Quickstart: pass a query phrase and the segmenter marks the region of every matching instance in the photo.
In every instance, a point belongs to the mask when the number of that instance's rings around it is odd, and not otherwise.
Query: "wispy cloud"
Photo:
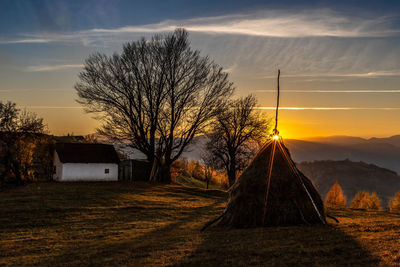
[[[34,38],[30,38],[28,39],[24,39],[6,40],[0,40],[0,44],[15,44],[32,43],[49,43],[53,41],[50,39]]]
[[[21,43],[75,42],[79,41],[85,44],[89,44],[108,38],[115,41],[116,36],[123,38],[136,33],[151,33],[171,31],[178,27],[185,27],[188,31],[209,34],[238,35],[291,38],[302,37],[379,37],[399,35],[400,30],[392,26],[396,16],[386,16],[370,18],[345,15],[326,9],[317,9],[315,10],[307,10],[299,12],[292,12],[275,10],[267,11],[261,11],[244,14],[234,14],[222,16],[210,17],[203,17],[180,20],[166,20],[155,24],[139,25],[135,25],[113,28],[99,28],[67,33],[38,33],[24,34],[25,38],[18,40],[6,40],[0,41],[0,44]]]
[[[350,110],[378,110],[387,111],[400,110],[400,107],[279,107],[280,110],[311,110],[328,111],[332,111],[345,110],[343,111]],[[275,107],[270,106],[272,107],[260,106],[262,107],[258,107],[255,109],[264,110],[274,110],[277,108]]]
[[[234,64],[226,68],[224,68],[224,71],[228,73],[231,73],[238,68],[238,64],[234,63],[236,64]]]
[[[230,34],[275,37],[307,37],[322,36],[345,37],[377,37],[394,35],[399,34],[399,30],[388,27],[392,18],[388,16],[370,19],[353,17],[347,17],[329,10],[309,10],[305,12],[289,13],[283,13],[278,11],[264,12],[260,12],[253,14],[245,14],[191,19],[185,20],[170,20],[159,23],[139,26],[130,26],[108,29],[94,29],[88,32],[97,33],[110,33],[114,34],[129,33],[138,33],[170,31],[177,27],[185,27],[188,31],[215,34]]]
[[[15,89],[0,89],[0,93],[17,93],[34,92],[46,92],[50,93],[52,92],[56,93],[63,92],[69,92],[74,89],[71,88],[67,89],[56,89],[52,88],[46,89],[41,88],[29,89],[25,89],[17,88]]]
[[[85,65],[79,64],[61,64],[57,65],[44,65],[28,66],[25,70],[29,72],[38,72],[55,71],[71,69],[77,68],[81,68]]]
[[[294,74],[282,75],[282,77],[293,78],[317,78],[321,77],[325,78],[334,77],[344,77],[365,78],[387,77],[396,76],[400,76],[400,70],[393,70],[391,71],[373,71],[362,73],[325,73],[303,74]],[[268,76],[263,76],[259,78],[270,79],[276,79],[276,75],[266,75]]]

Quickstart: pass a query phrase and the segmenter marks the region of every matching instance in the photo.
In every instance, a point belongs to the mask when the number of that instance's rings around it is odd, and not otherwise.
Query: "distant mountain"
[[[391,137],[385,138],[372,138],[368,139],[369,142],[382,143],[382,142],[385,143],[392,144],[392,145],[400,147],[400,135],[396,135]]]
[[[389,144],[400,147],[400,135],[397,135],[385,138],[378,138],[374,137],[367,139],[359,137],[347,136],[343,136],[337,135],[339,136],[317,137],[304,138],[303,140],[306,141],[321,143],[329,144],[344,145],[355,145],[377,143],[384,143]]]
[[[343,145],[347,145],[362,144],[368,142],[367,139],[361,138],[362,137],[344,136],[329,136],[327,137],[314,137],[304,138],[303,141],[306,141],[320,143],[328,144]]]
[[[291,152],[293,158],[296,162],[320,160],[343,160],[348,159],[354,161],[361,161],[377,165],[400,173],[400,146],[393,145],[397,141],[397,137],[388,138],[372,139],[367,140],[361,138],[334,137],[330,138],[322,138],[315,141],[306,141],[291,139],[283,140]]]
[[[357,192],[364,190],[370,192],[376,192],[382,201],[382,207],[386,208],[388,201],[400,188],[400,177],[393,171],[370,164],[362,162],[353,162],[348,160],[338,161],[333,161],[330,160],[326,161],[303,162],[297,164],[298,168],[308,177],[311,179],[318,190],[324,198],[332,186],[336,181],[340,184],[347,198],[349,204]]]

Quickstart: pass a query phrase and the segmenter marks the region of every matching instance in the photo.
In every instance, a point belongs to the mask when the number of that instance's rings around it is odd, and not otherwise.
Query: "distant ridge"
[[[285,143],[290,150],[293,157],[296,162],[320,160],[343,160],[348,159],[352,161],[361,161],[377,165],[400,173],[400,144],[396,143],[400,140],[400,136],[398,135],[387,138],[377,138],[365,139],[357,137],[334,136],[332,137],[310,138],[305,140],[288,139],[284,140]]]
[[[322,143],[337,144],[356,145],[354,144],[376,143],[385,143],[400,147],[400,135],[396,135],[389,137],[379,138],[375,137],[369,138],[368,139],[359,137],[340,135],[334,135],[336,136],[318,137],[308,137],[301,140],[308,141]]]

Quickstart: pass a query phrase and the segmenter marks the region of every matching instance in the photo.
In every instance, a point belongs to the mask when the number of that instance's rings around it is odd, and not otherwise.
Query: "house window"
[[[109,168],[105,169],[105,174],[108,174],[109,173],[109,169],[107,169]]]

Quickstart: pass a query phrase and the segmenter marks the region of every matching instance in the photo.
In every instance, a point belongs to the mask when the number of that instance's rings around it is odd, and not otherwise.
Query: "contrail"
[[[338,110],[384,110],[389,111],[396,110],[400,110],[400,107],[279,107],[279,109],[284,110],[319,110],[323,111]],[[83,109],[83,107],[77,106],[20,106],[21,108],[34,109]],[[256,109],[261,110],[275,110],[276,108],[277,107],[269,106],[259,106],[261,107],[256,107]]]
[[[400,110],[400,107],[279,107],[279,109],[284,110],[319,110],[323,111],[338,110],[384,110],[388,111],[395,110]],[[275,107],[269,106],[271,107],[256,107],[256,109],[263,110],[274,110],[277,108]]]
[[[83,109],[83,107],[77,106],[20,106],[21,108],[32,109]]]
[[[282,93],[400,93],[400,90],[285,90],[287,91],[283,91]],[[253,90],[253,92],[260,93],[276,93],[276,90]]]

